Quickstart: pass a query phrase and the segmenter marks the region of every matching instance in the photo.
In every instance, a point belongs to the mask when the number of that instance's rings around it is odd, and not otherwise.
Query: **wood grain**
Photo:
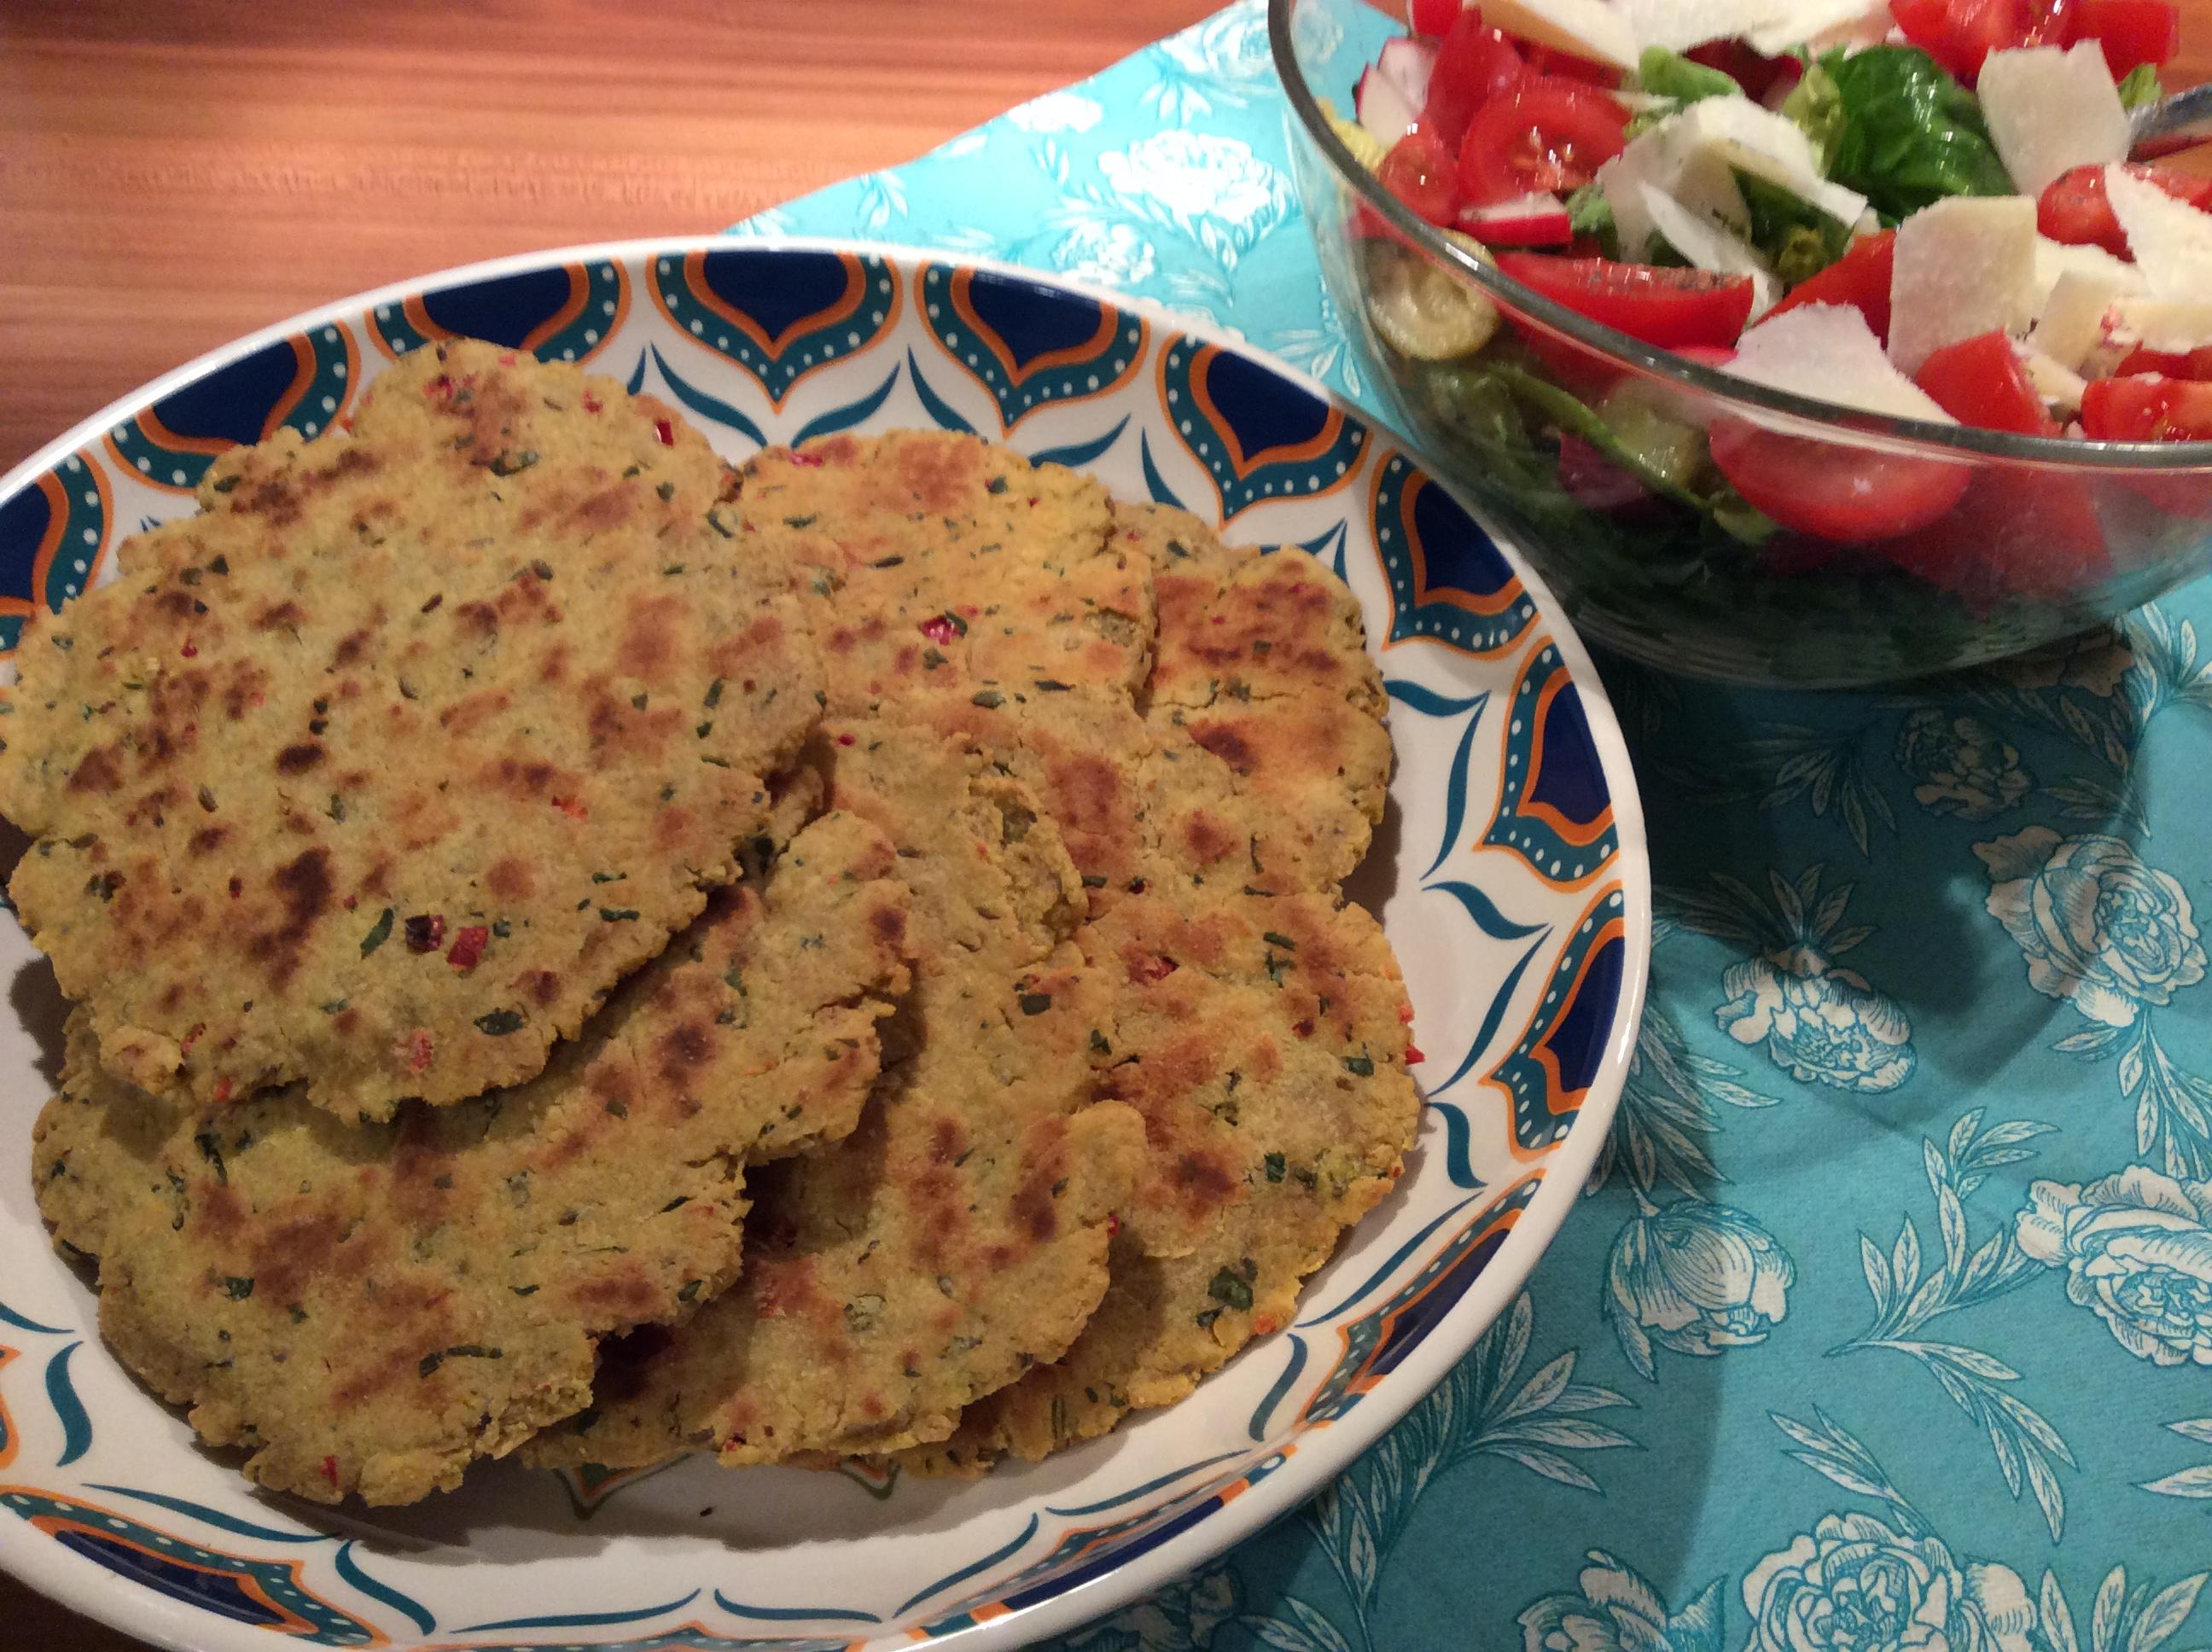
[[[247,331],[347,294],[460,262],[580,241],[709,230],[853,173],[896,164],[1036,94],[1084,76],[1213,9],[1212,0],[672,0],[648,8],[613,0],[350,0],[343,5],[223,0],[6,0],[0,6],[0,469],[155,374]],[[123,1652],[134,1644],[0,1579],[0,1641],[27,1652]],[[2172,83],[2212,76],[2212,0],[2185,0],[2186,53]]]
[[[463,7],[431,0],[237,5],[230,0],[5,0],[0,23],[0,469],[155,374],[257,327],[350,293],[457,263],[580,241],[711,230],[852,173],[899,163],[1022,100],[1089,73],[1213,9],[1208,0],[1115,0],[1109,5],[1029,0],[679,0],[647,8],[612,0],[500,0]]]

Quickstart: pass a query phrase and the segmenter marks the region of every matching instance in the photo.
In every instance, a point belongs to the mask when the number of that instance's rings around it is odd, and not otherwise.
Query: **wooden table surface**
[[[711,230],[849,174],[899,163],[1029,96],[1084,76],[1213,9],[1216,0],[672,0],[649,5],[611,0],[350,0],[338,6],[300,0],[0,0],[0,471],[116,397],[212,347],[310,307],[447,264],[580,241]],[[0,1576],[0,1643],[10,1652],[124,1652],[135,1643],[53,1606]],[[2189,52],[2174,83],[2212,76],[2212,0],[2184,0]]]

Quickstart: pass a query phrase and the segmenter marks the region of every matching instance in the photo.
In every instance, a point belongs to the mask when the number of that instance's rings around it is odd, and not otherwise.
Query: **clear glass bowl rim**
[[[1293,13],[1306,4],[1363,4],[1366,0],[1267,0],[1267,21],[1272,56],[1289,102],[1303,128],[1342,181],[1415,247],[1491,297],[1531,316],[1588,349],[1721,401],[1781,414],[1844,438],[1874,437],[1881,448],[1957,461],[1981,459],[2101,473],[2212,472],[2212,441],[2131,443],[2034,436],[1881,416],[1756,385],[1642,342],[1555,302],[1453,245],[1436,227],[1408,210],[1356,161],[1332,129],[1298,61],[1292,39]]]

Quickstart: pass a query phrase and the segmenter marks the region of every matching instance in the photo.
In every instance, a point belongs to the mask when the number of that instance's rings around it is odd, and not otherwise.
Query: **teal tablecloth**
[[[1326,1495],[1158,1600],[1072,1637],[1070,1647],[1617,1652],[2150,1652],[2212,1644],[2212,1604],[2196,1609],[2212,1559],[2212,988],[2197,913],[2212,896],[2212,593],[2195,586],[2094,641],[1936,691],[1792,698],[1717,690],[1609,668],[1649,808],[1661,922],[1639,1056],[1595,1182],[1524,1293],[1450,1380]],[[1292,196],[1261,5],[1248,0],[1076,87],[1045,96],[902,168],[853,180],[753,220],[744,230],[856,234],[1005,257],[1154,299],[1221,325],[1364,400]]]

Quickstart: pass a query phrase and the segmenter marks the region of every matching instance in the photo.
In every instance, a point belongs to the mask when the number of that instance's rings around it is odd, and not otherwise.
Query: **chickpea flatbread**
[[[245,1446],[250,1479],[317,1500],[402,1503],[456,1485],[471,1459],[495,1455],[587,1403],[598,1341],[608,1334],[688,1315],[738,1272],[746,1166],[817,1147],[849,1133],[878,1072],[878,1027],[907,981],[902,957],[909,901],[887,840],[857,817],[831,814],[801,833],[765,881],[720,892],[711,912],[620,991],[583,1040],[563,1044],[545,1072],[525,1085],[444,1108],[410,1104],[386,1123],[344,1122],[289,1090],[206,1112],[130,1087],[103,1070],[82,1009],[71,1017],[64,1090],[40,1117],[34,1157],[37,1196],[59,1242],[99,1258],[102,1328],[111,1346],[213,1444]]]
[[[913,730],[870,720],[829,727],[832,805],[884,818],[913,893],[914,1014],[900,1042],[913,1053],[885,1078],[874,1108],[845,1144],[763,1175],[748,1226],[747,1276],[682,1327],[610,1350],[589,1414],[545,1435],[527,1453],[537,1462],[637,1466],[682,1451],[712,1451],[731,1464],[891,1449],[949,1433],[962,1407],[1067,1349],[1106,1290],[1109,1234],[1137,1169],[1143,1126],[1132,1109],[1095,1099],[1094,1073],[1104,1048],[1096,980],[1062,936],[1074,925],[1082,890],[1051,825],[1019,787],[993,779],[975,757]]]
[[[654,403],[579,372],[463,343],[421,350],[370,388],[353,431],[234,451],[211,466],[198,514],[125,541],[116,580],[26,625],[0,752],[0,810],[36,840],[9,886],[28,933],[52,961],[64,993],[85,1001],[104,1065],[139,1088],[210,1103],[301,1079],[309,1100],[349,1116],[385,1117],[403,1097],[447,1103],[530,1078],[618,980],[654,956],[738,870],[739,847],[772,824],[765,774],[787,762],[820,715],[821,677],[799,608],[781,581],[755,579],[709,519],[726,478],[703,440]]]

